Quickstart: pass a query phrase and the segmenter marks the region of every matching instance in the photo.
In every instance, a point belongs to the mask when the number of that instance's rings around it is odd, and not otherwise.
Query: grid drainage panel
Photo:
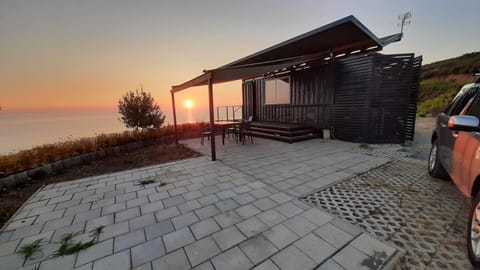
[[[452,182],[432,178],[427,175],[426,161],[404,158],[389,163],[345,181],[309,195],[301,200],[324,209],[332,214],[361,227],[368,232],[380,239],[390,242],[406,251],[406,255],[400,263],[399,269],[472,269],[468,259],[465,236],[466,224],[470,205]]]

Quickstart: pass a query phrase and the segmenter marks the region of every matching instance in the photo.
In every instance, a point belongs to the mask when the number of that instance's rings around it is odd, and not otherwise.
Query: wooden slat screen
[[[372,143],[402,143],[408,140],[413,140],[415,123],[416,104],[417,100],[422,57],[414,58],[414,54],[399,54],[391,55],[372,54],[343,59],[331,64],[320,65],[304,70],[290,73],[291,93],[291,104],[265,105],[265,79],[262,78],[243,82],[244,119],[252,116],[258,121],[266,121],[303,124],[316,129],[331,128],[335,137],[342,140]]]

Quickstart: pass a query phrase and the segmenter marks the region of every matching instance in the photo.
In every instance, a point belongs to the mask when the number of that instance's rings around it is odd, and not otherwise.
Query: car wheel
[[[444,179],[448,179],[448,175],[446,171],[442,165],[439,158],[438,151],[439,153],[438,145],[438,141],[436,140],[432,143],[428,160],[428,171],[431,176],[437,178]]]
[[[471,262],[474,267],[480,267],[480,193],[476,195],[476,196],[472,203],[472,208],[470,213],[467,231],[467,237],[468,251],[469,257]]]

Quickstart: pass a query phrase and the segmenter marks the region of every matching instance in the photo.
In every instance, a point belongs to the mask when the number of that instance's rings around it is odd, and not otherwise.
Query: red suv
[[[480,266],[480,120],[480,78],[474,83],[465,85],[454,98],[448,107],[438,118],[436,127],[431,138],[431,148],[428,163],[428,171],[430,175],[437,178],[452,179],[460,190],[467,196],[472,198],[472,208],[470,212],[470,218],[468,222],[467,238],[469,258],[474,266]]]

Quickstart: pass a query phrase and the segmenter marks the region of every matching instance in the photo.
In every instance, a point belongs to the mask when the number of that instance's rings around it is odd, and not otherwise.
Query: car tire
[[[480,267],[480,231],[478,232],[471,230],[476,226],[480,226],[480,191],[472,202],[472,206],[470,212],[467,229],[467,246],[469,258],[473,266],[477,269]],[[475,213],[477,214],[478,218],[475,218]],[[472,237],[476,235],[478,237]]]
[[[438,140],[434,140],[431,146],[431,147],[428,160],[428,171],[429,175],[436,178],[445,179],[445,180],[450,178],[449,177],[446,171],[442,165],[439,158],[438,151],[439,153],[438,146]]]

